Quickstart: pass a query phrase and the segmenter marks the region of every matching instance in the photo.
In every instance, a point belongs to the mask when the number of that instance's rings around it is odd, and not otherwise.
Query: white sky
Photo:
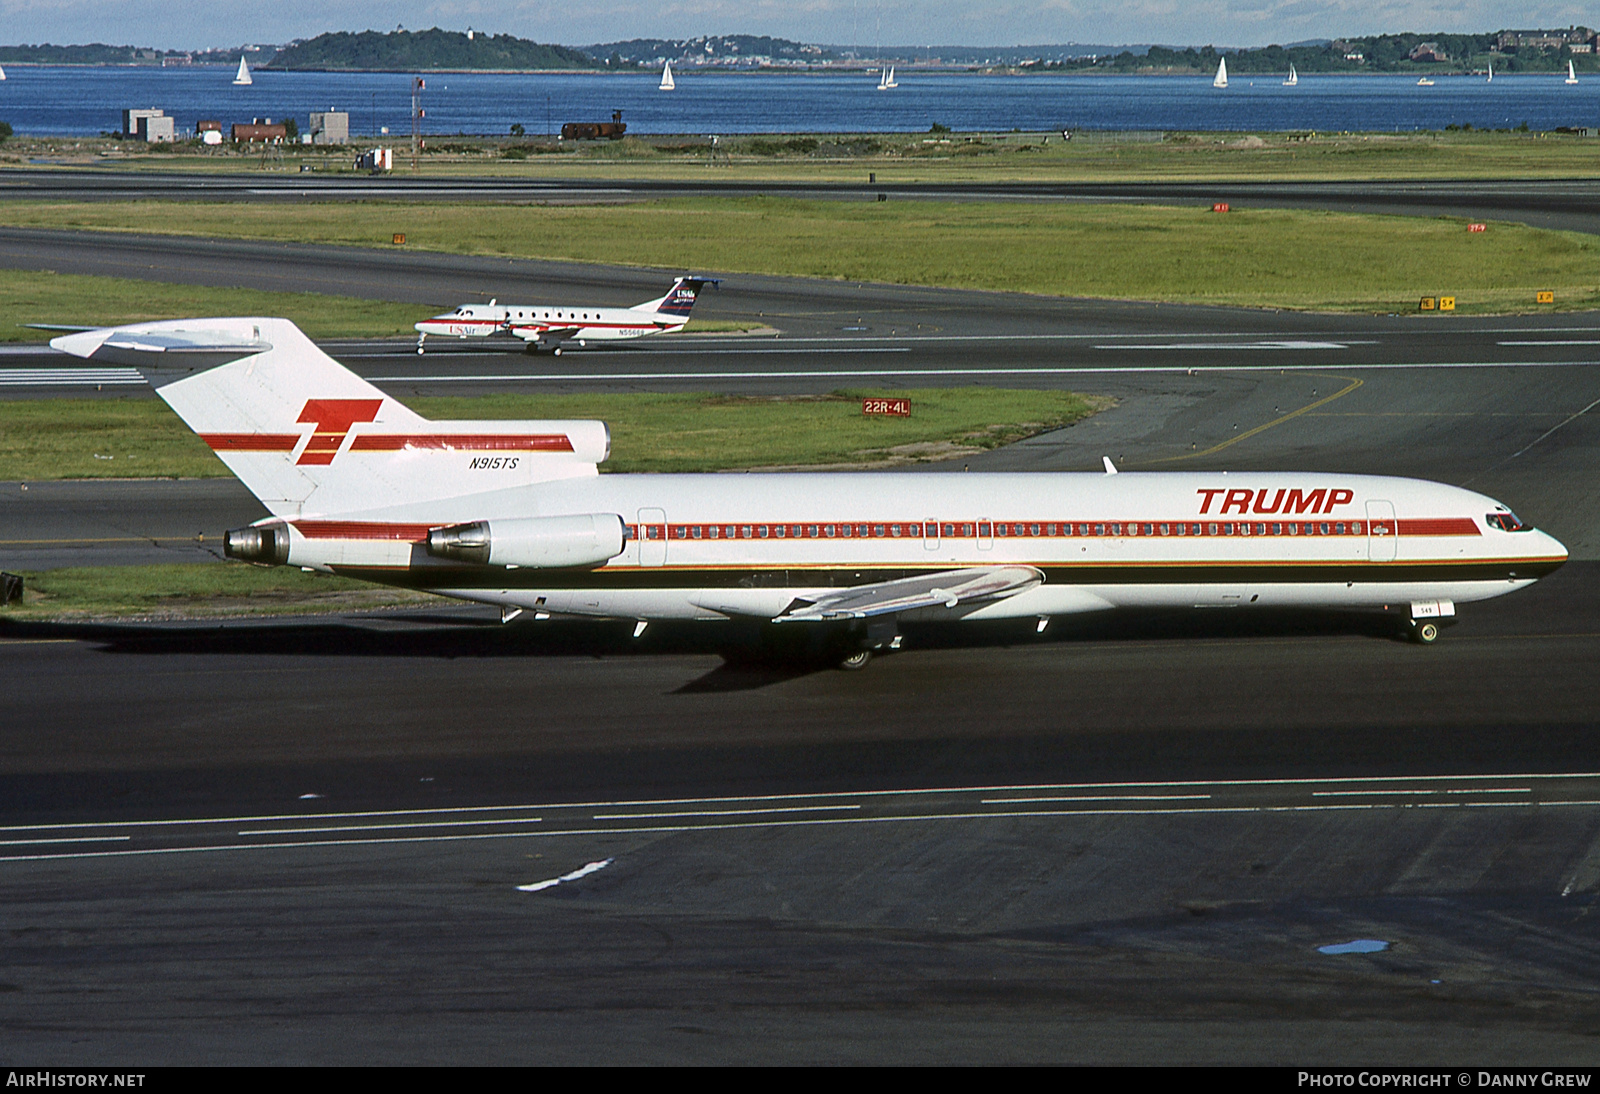
[[[1600,9],[1560,0],[1439,0],[1433,4],[1404,0],[1119,0],[1114,4],[1085,0],[587,0],[325,0],[187,0],[0,0],[0,44],[101,42],[183,49],[223,47],[251,42],[274,43],[335,31],[443,28],[513,34],[543,42],[582,45],[640,37],[688,38],[704,34],[748,33],[833,44],[1013,45],[1076,42],[1115,44],[1142,42],[1252,46],[1316,38],[1389,32],[1488,31],[1498,29],[1600,24]]]

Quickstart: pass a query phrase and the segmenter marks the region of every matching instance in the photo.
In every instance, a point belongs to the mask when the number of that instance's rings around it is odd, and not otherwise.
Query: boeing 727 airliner
[[[144,368],[160,395],[265,505],[272,516],[225,538],[230,558],[314,569],[532,613],[648,620],[758,620],[782,627],[814,627],[839,637],[838,660],[859,665],[876,649],[896,647],[901,621],[1029,619],[1124,608],[1243,606],[1375,610],[1400,605],[1415,639],[1431,643],[1459,605],[1521,589],[1564,564],[1567,550],[1490,497],[1429,481],[1333,473],[1158,473],[601,475],[610,435],[598,421],[427,421],[327,356],[286,319],[227,318],[153,323],[65,335],[50,344],[71,354]]]
[[[493,299],[486,305],[467,304],[414,325],[419,334],[417,353],[422,354],[428,334],[457,338],[514,337],[527,342],[529,351],[546,347],[559,356],[563,341],[576,341],[581,348],[588,340],[617,340],[681,330],[688,323],[696,298],[706,285],[718,285],[720,279],[684,276],[677,279],[666,295],[629,308],[537,304],[533,305],[501,305]]]

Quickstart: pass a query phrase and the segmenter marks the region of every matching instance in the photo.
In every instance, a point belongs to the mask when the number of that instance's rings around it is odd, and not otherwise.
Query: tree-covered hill
[[[1179,49],[1151,45],[1145,52],[1122,51],[1114,55],[1043,63],[1031,67],[1041,70],[1196,73],[1213,73],[1224,55],[1231,74],[1283,73],[1292,63],[1300,73],[1335,72],[1482,72],[1492,65],[1498,73],[1563,71],[1570,59],[1579,71],[1600,71],[1592,32],[1582,26],[1547,32],[1504,31],[1482,34],[1391,34],[1234,51],[1211,47]]]
[[[582,51],[563,46],[542,44],[508,35],[469,34],[435,29],[420,31],[329,33],[286,47],[265,67],[280,70],[357,70],[380,71],[476,70],[526,71],[598,68],[598,62]]]

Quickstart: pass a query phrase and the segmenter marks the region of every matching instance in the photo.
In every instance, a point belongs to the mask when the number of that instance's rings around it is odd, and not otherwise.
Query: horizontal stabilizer
[[[1044,579],[1043,572],[1031,566],[994,566],[953,570],[910,578],[851,587],[810,600],[799,600],[774,622],[833,620],[869,617],[927,609],[951,610],[1012,596],[1038,586]]]
[[[267,352],[274,347],[262,336],[259,324],[235,320],[216,326],[200,326],[190,319],[107,328],[84,329],[52,339],[50,345],[57,350],[98,362],[131,366],[157,372],[161,376],[147,376],[154,384],[170,381],[188,373]]]

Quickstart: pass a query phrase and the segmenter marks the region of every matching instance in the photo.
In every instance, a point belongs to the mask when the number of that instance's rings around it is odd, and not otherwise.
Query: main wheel
[[[1414,622],[1411,629],[1411,639],[1419,644],[1431,644],[1436,641],[1440,633],[1438,625],[1432,622]]]
[[[857,671],[865,668],[872,658],[872,651],[863,649],[850,654],[836,663],[838,669],[848,671]]]

